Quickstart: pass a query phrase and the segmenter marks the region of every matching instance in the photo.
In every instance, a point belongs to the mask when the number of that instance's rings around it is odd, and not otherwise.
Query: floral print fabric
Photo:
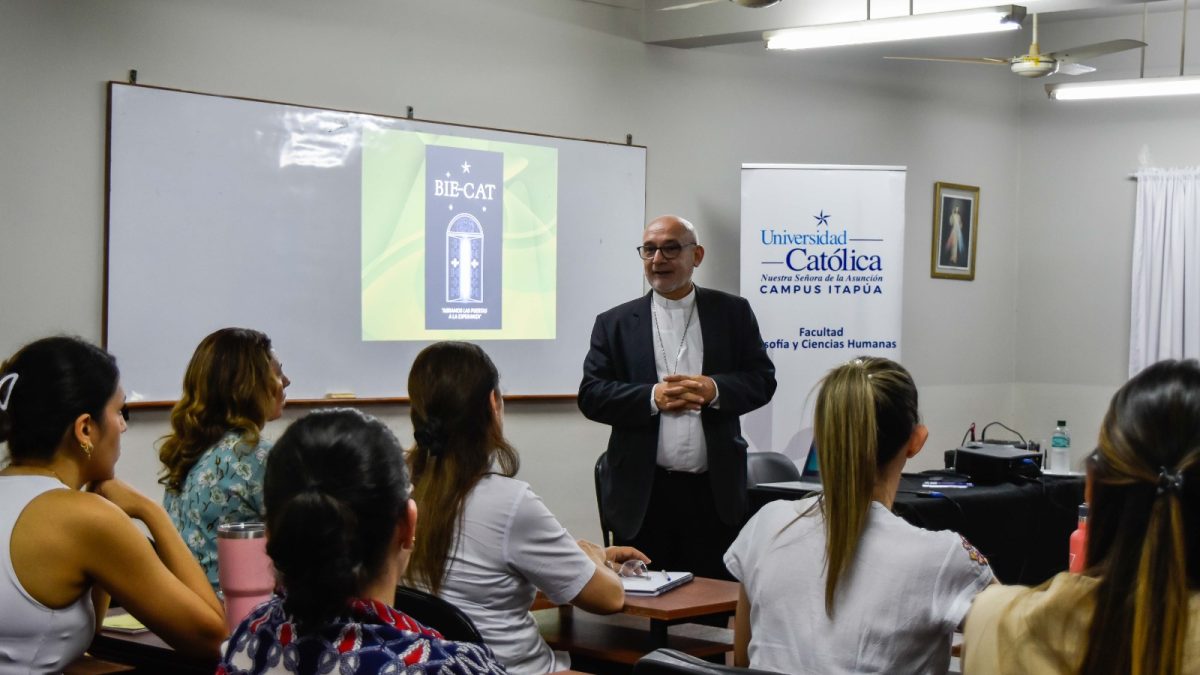
[[[373,675],[411,673],[434,673],[447,675],[504,674],[505,670],[487,646],[447,641],[437,631],[376,600],[352,600],[344,615],[317,631],[301,635],[283,607],[283,599],[278,596],[252,611],[235,630],[223,647],[222,659],[216,671],[216,675],[258,675],[332,673],[340,675]]]
[[[256,446],[244,442],[239,431],[230,431],[200,457],[188,474],[180,492],[165,491],[164,506],[174,525],[204,570],[211,585],[219,593],[217,554],[217,529],[220,524],[232,522],[262,521],[264,516],[262,489],[265,466],[271,443],[262,438]]]

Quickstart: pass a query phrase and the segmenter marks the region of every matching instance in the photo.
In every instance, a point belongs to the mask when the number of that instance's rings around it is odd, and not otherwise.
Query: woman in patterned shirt
[[[228,639],[217,675],[246,675],[336,673],[344,675],[377,675],[381,673],[436,673],[445,675],[502,674],[506,671],[486,645],[447,641],[437,632],[389,606],[412,551],[417,519],[417,506],[409,496],[409,481],[402,448],[393,433],[380,421],[353,409],[338,409],[314,412],[292,424],[272,451],[266,470],[264,494],[269,553],[285,593],[251,611]]]
[[[271,443],[261,436],[263,424],[281,417],[289,382],[266,334],[251,329],[225,328],[208,335],[198,346],[185,373],[181,398],[171,412],[172,433],[163,439],[158,453],[164,467],[161,483],[165,486],[164,505],[174,524],[205,571],[215,591],[219,589],[216,547],[217,527],[224,522],[263,521],[262,491],[263,473]]]

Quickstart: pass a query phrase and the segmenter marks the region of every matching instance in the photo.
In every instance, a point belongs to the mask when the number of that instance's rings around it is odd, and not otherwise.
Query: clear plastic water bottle
[[[1070,469],[1070,433],[1065,420],[1059,420],[1051,438],[1051,470],[1055,473],[1068,473]]]

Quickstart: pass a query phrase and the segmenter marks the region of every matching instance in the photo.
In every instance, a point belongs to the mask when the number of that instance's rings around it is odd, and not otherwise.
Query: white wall
[[[1057,419],[1066,418],[1073,431],[1072,450],[1076,464],[1095,447],[1101,418],[1113,393],[1127,379],[1132,248],[1136,181],[1129,176],[1146,161],[1151,166],[1172,167],[1200,165],[1200,97],[1088,102],[1051,102],[1039,86],[1022,88],[1020,150],[1020,215],[1016,232],[1020,271],[1016,284],[1017,322],[1016,421],[1040,438],[1048,438]],[[1140,38],[1141,14],[1135,15],[1044,25],[1040,39],[1046,50],[1119,38]],[[1147,76],[1179,75],[1180,12],[1150,13],[1147,31]],[[1138,77],[1139,51],[1095,59],[1099,72],[1090,79],[1117,79]],[[1194,29],[1189,37],[1190,75],[1200,73],[1200,37]]]
[[[754,44],[690,51],[644,45],[633,36],[637,14],[571,0],[349,0],[337,4],[307,0],[110,0],[0,0],[0,353],[8,354],[30,339],[61,330],[99,340],[103,278],[104,83],[136,67],[144,84],[398,115],[410,104],[422,118],[619,141],[628,133],[648,148],[648,213],[681,212],[699,224],[709,254],[696,279],[702,284],[737,291],[739,164],[749,162],[850,163],[908,165],[904,358],[919,383],[932,438],[916,468],[939,466],[941,450],[956,446],[967,423],[1013,418],[1019,358],[1019,287],[1021,134],[1019,86],[1024,85],[999,69],[883,62],[879,50],[790,55],[768,54]],[[590,470],[607,437],[607,430],[582,418],[572,402],[509,405],[505,429],[524,456],[523,474],[571,530],[589,538],[598,534]],[[982,186],[977,280],[971,283],[928,278],[933,182],[941,180]],[[120,475],[156,493],[153,442],[166,431],[166,412],[139,412],[124,439]],[[1008,38],[950,41],[960,51],[1015,52],[1020,41]],[[405,407],[373,408],[405,439],[411,438]],[[641,273],[631,250],[629,274]],[[290,409],[282,423],[304,412]]]

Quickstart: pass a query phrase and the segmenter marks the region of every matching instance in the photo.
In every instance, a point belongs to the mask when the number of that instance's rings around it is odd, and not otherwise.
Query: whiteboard
[[[104,336],[106,348],[117,357],[129,400],[163,402],[178,399],[184,370],[199,340],[217,328],[240,325],[268,333],[290,379],[292,399],[320,399],[336,393],[365,398],[405,397],[410,362],[424,345],[453,336],[479,343],[497,363],[505,395],[575,395],[595,315],[642,292],[641,266],[635,251],[645,219],[646,148],[110,83]]]

